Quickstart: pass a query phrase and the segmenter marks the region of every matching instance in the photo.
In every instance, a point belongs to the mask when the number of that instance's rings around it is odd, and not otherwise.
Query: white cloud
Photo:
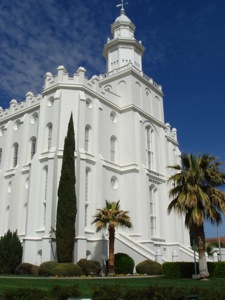
[[[0,9],[0,31],[1,45],[0,58],[1,66],[0,75],[1,79],[0,96],[1,94],[0,105],[5,106],[5,101],[9,102],[13,97],[22,100],[27,91],[31,90],[35,93],[40,93],[43,85],[43,78],[47,70],[56,74],[56,68],[60,65],[64,65],[68,71],[74,73],[81,64],[89,71],[89,74],[98,73],[100,69],[104,73],[104,59],[101,58],[102,47],[104,42],[102,32],[100,34],[98,20],[91,10],[91,7],[87,1],[82,1],[76,0],[72,1],[68,0],[62,2],[58,0],[37,1],[33,0],[19,1],[14,0],[10,1],[3,0],[2,6]],[[1,99],[6,96],[11,97],[7,99]],[[109,26],[104,29],[109,32]]]

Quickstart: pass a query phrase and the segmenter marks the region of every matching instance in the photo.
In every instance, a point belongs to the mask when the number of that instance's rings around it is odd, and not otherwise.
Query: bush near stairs
[[[156,275],[161,275],[163,274],[163,270],[162,265],[157,262],[150,260],[146,260],[144,261],[139,263],[136,267],[136,272],[139,274]]]

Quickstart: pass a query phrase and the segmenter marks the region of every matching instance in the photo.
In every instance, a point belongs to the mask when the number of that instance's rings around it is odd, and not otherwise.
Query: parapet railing
[[[130,63],[126,65],[103,74],[100,74],[99,77],[101,79],[105,79],[114,75],[122,72],[126,70],[131,69],[133,70],[140,75],[146,80],[152,84],[155,87],[161,91],[162,91],[162,86],[156,83],[153,79],[149,77],[140,70],[135,67],[132,63]]]

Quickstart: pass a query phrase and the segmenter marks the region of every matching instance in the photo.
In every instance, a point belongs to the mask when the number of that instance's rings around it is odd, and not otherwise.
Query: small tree
[[[120,226],[120,227],[124,227],[131,228],[132,226],[129,215],[128,216],[128,211],[124,211],[120,209],[119,201],[117,202],[110,202],[106,201],[106,207],[103,209],[98,209],[98,213],[93,217],[95,218],[92,224],[95,223],[96,225],[96,230],[97,232],[103,229],[108,228],[109,236],[109,250],[108,271],[108,275],[112,277],[115,273],[114,258],[114,251],[115,233],[115,229]]]
[[[17,267],[21,262],[22,260],[22,255],[23,251],[21,243],[17,235],[17,231],[13,232],[12,233],[9,229],[6,234],[0,238],[0,273],[7,274],[14,274]]]
[[[75,181],[75,158],[74,154],[75,148],[75,142],[73,120],[72,113],[69,121],[67,135],[65,139],[64,146],[63,158],[60,181],[59,183],[58,194],[57,218],[56,223],[56,250],[58,262],[64,263],[73,261],[73,256],[75,233],[75,224],[77,209],[76,204]]]

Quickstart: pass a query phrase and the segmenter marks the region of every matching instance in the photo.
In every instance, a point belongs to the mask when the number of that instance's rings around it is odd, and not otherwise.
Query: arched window
[[[153,169],[153,158],[154,160],[153,154],[154,156],[153,149],[153,131],[150,126],[147,126],[146,129],[146,149],[147,165],[148,169]]]
[[[86,168],[85,177],[85,202],[88,202],[89,200],[89,183],[90,169],[88,168]]]
[[[122,98],[122,96],[126,96],[127,90],[127,85],[125,81],[120,81],[118,84],[117,88],[117,92]]]
[[[19,147],[18,143],[15,143],[13,146],[13,168],[15,168],[17,166],[18,162],[18,153]]]
[[[13,126],[13,128],[15,131],[19,130],[21,124],[21,120],[19,119],[17,120],[16,120]]]
[[[113,110],[110,114],[111,121],[115,124],[117,123],[117,115]]]
[[[43,170],[44,172],[44,178],[43,184],[44,182],[43,190],[43,194],[42,206],[40,210],[40,218],[41,224],[40,222],[40,227],[43,228],[45,227],[46,217],[46,208],[47,200],[48,184],[48,166],[45,166]]]
[[[53,105],[54,101],[54,97],[52,95],[47,101],[47,106],[51,107]]]
[[[48,169],[47,165],[44,169],[44,202],[46,202],[47,198],[47,194],[48,180]]]
[[[38,120],[38,113],[36,112],[34,113],[33,113],[30,120],[31,124],[36,124]]]
[[[31,159],[32,159],[36,152],[36,137],[32,137],[31,140]]]
[[[156,237],[156,207],[156,203],[157,189],[152,185],[149,189],[150,207],[150,221],[151,237]]]
[[[88,225],[88,208],[90,203],[89,202],[89,198],[90,194],[89,189],[90,191],[90,172],[91,174],[90,168],[86,168],[85,173],[85,227],[89,226]]]
[[[86,104],[89,109],[92,109],[93,108],[93,104],[92,100],[88,98],[87,100],[86,98]]]
[[[48,149],[49,151],[52,145],[52,124],[50,123],[47,125],[48,129]]]
[[[85,128],[85,151],[87,152],[91,152],[90,137],[91,139],[91,129],[90,125],[86,125]]]
[[[2,156],[2,148],[0,148],[0,166],[1,168]]]
[[[160,99],[156,96],[155,96],[153,104],[153,114],[156,119],[161,120],[161,114],[160,107],[161,109]]]
[[[104,87],[105,90],[110,91],[112,90],[112,86],[110,85],[108,85]]]
[[[117,158],[116,156],[117,154],[116,152],[117,148],[116,150],[117,146],[117,140],[115,136],[112,136],[110,140],[110,159],[112,162],[116,162]]]
[[[142,91],[141,86],[139,82],[136,82],[134,87],[134,91],[135,97],[139,102],[139,106],[142,102]]]

